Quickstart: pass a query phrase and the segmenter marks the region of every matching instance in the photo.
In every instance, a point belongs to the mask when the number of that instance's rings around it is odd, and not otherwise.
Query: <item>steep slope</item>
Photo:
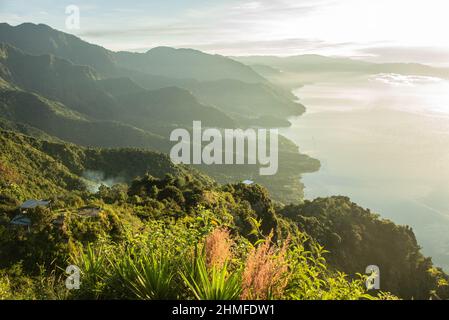
[[[82,179],[71,171],[64,165],[42,151],[36,148],[29,143],[29,138],[9,131],[1,130],[0,136],[0,208],[10,207],[14,207],[18,205],[18,201],[23,201],[30,198],[45,198],[67,192],[67,190],[76,190],[81,191],[85,189]]]
[[[2,116],[5,128],[25,130],[24,125],[29,126],[61,139],[86,146],[117,147],[139,147],[168,152],[171,146],[168,137],[172,129],[180,124],[186,127],[190,126],[193,120],[202,120],[207,125],[221,127],[276,126],[289,124],[283,117],[303,112],[303,107],[292,102],[293,98],[289,93],[273,87],[249,68],[227,58],[207,54],[192,50],[179,50],[160,48],[146,54],[136,54],[137,59],[151,59],[151,63],[160,65],[159,71],[175,72],[171,62],[167,65],[157,59],[163,59],[165,51],[173,63],[184,63],[176,70],[181,77],[187,77],[189,72],[198,72],[198,78],[213,79],[220,78],[214,82],[197,79],[172,78],[165,75],[151,75],[143,71],[147,66],[143,65],[135,70],[116,69],[120,74],[106,79],[103,73],[94,71],[99,59],[107,59],[115,55],[105,55],[103,51],[85,42],[71,45],[57,44],[60,39],[71,42],[72,38],[61,32],[51,29],[47,33],[44,26],[28,25],[20,27],[0,26],[0,41],[4,37],[28,52],[17,52],[6,44],[0,68],[2,77],[12,82],[0,81],[0,86],[6,89],[0,93],[2,101]],[[316,170],[319,166],[318,161],[298,153],[297,148],[287,141],[280,144],[280,162],[285,170],[268,179],[260,178],[261,182],[269,182],[269,190],[281,201],[301,201],[303,187],[298,179],[302,173]],[[258,169],[244,166],[228,168],[223,167],[207,168],[215,177],[227,182],[245,180],[257,175]],[[43,37],[42,42],[57,43],[53,46],[38,46],[34,51],[33,46],[20,40],[20,36],[8,35],[14,29],[24,28],[36,38]],[[38,70],[44,75],[27,74],[27,69],[33,69],[32,64],[24,70],[20,68],[21,64],[11,62],[10,51],[20,59],[34,61],[42,67]],[[82,57],[87,58],[91,54],[91,61],[84,60],[90,67],[80,67],[62,59],[71,55],[67,51],[83,50]],[[48,56],[32,56],[28,53],[41,53],[46,50],[51,54],[62,54],[63,58]],[[82,75],[79,81],[66,80],[72,71]],[[189,91],[165,87],[172,82]],[[157,89],[152,91],[142,91],[139,87]],[[195,88],[198,100],[191,94]],[[288,190],[298,191],[288,194]],[[185,63],[183,56],[190,62]],[[65,49],[57,51],[61,46]],[[226,102],[226,94],[230,101]],[[43,116],[37,116],[41,111]]]
[[[81,114],[70,110],[62,104],[22,90],[7,87],[0,91],[0,118],[19,125],[5,127],[10,129],[21,128],[23,124],[37,129],[57,138],[85,146],[108,147],[139,147],[168,152],[173,144],[168,141],[169,132],[175,125],[175,121],[180,121],[187,127],[191,126],[191,119],[204,119],[206,124],[211,123],[221,125],[232,126],[233,122],[219,111],[201,106],[195,110],[197,102],[192,100],[192,107],[186,104],[191,96],[181,89],[176,89],[179,94],[178,101],[172,102],[180,107],[187,106],[186,113],[179,112],[181,116],[176,117],[176,113],[165,104],[158,104],[161,96],[170,99],[177,98],[172,94],[173,88],[164,89],[154,92],[149,91],[136,94],[124,95],[122,116],[126,121],[135,123],[135,126],[110,121],[91,121]],[[281,201],[286,202],[291,201],[296,202],[301,200],[303,187],[299,180],[302,173],[316,171],[319,167],[319,162],[309,157],[299,154],[296,147],[289,141],[281,137],[279,158],[280,170],[274,177],[258,177],[258,166],[199,166],[204,170],[222,182],[232,182],[244,180],[253,177],[257,181],[266,184],[274,196]],[[148,107],[148,102],[154,100],[151,105],[159,106],[159,116],[163,116],[164,121],[160,121],[153,109]],[[138,128],[134,126],[147,127],[160,136]],[[209,110],[211,114],[205,114]],[[137,109],[130,112],[133,108]]]
[[[100,120],[114,120],[130,124],[151,131],[156,123],[160,127],[171,127],[175,124],[186,125],[191,125],[193,120],[201,120],[212,126],[219,126],[234,127],[233,121],[225,114],[213,108],[201,105],[190,92],[174,87],[166,88],[154,91],[147,91],[128,78],[112,78],[99,80],[94,70],[88,67],[74,65],[67,61],[50,55],[34,56],[26,54],[8,45],[0,44],[0,74],[7,78],[11,83],[28,91],[35,92],[52,100],[60,101],[66,106],[92,118]]]
[[[30,54],[39,55],[51,54],[68,60],[75,64],[89,66],[94,68],[103,74],[111,76],[117,74],[117,68],[113,56],[111,52],[99,46],[88,43],[75,36],[55,30],[46,25],[42,24],[23,23],[17,26],[12,26],[6,23],[0,23],[0,41],[10,44]]]
[[[72,111],[62,104],[42,97],[35,94],[18,89],[16,90],[0,90],[0,117],[8,121],[27,125],[38,129],[50,135],[55,136],[61,139],[82,145],[89,146],[116,147],[144,147],[156,150],[166,150],[166,144],[163,138],[159,136],[136,128],[131,126],[111,121],[92,121],[87,119],[81,114]]]
[[[423,256],[412,229],[407,226],[399,226],[388,220],[383,219],[369,210],[362,208],[345,197],[332,197],[315,199],[296,206],[288,206],[282,209],[280,213],[296,222],[301,230],[306,232],[329,250],[328,261],[336,268],[350,274],[354,274],[363,270],[368,266],[374,264],[380,268],[381,290],[388,291],[407,299],[427,299],[433,290],[437,287],[437,295],[447,296],[449,292],[449,287],[436,285],[438,281],[436,275],[443,275],[442,270],[434,267],[431,259]]]
[[[95,71],[90,67],[74,65],[68,61],[56,57],[52,55],[47,55],[35,56],[27,54],[15,48],[5,44],[0,44],[0,64],[3,71],[2,74],[8,81],[20,87],[29,91],[36,92],[50,99],[59,101],[74,110],[98,119],[112,119],[116,118],[116,110],[117,106],[116,101],[101,88],[96,82],[98,76]]]
[[[146,72],[146,73],[174,78],[196,79],[202,81],[207,81],[223,79],[235,79],[250,83],[265,82],[267,81],[250,68],[240,63],[219,55],[212,55],[191,49],[177,49],[166,47],[158,47],[150,50],[144,54],[140,53],[119,52],[115,54],[115,58],[118,64],[123,67],[128,69]]]
[[[254,115],[262,115],[282,117],[301,114],[305,111],[305,107],[298,103],[292,102],[295,98],[288,91],[283,91],[268,84],[258,84],[246,83],[236,80],[218,80],[206,82],[198,82],[189,86],[195,95],[199,96],[205,102],[216,106],[232,114],[236,114],[241,116],[254,117]],[[232,91],[232,95],[228,94]]]
[[[285,207],[278,207],[261,185],[232,184],[223,186],[217,185],[209,178],[185,167],[173,165],[166,155],[133,149],[88,149],[65,143],[54,143],[6,131],[0,131],[0,228],[0,257],[2,272],[20,262],[23,268],[23,275],[35,275],[36,261],[46,268],[45,276],[51,276],[55,260],[58,266],[65,265],[73,249],[68,243],[99,246],[110,242],[115,248],[123,241],[127,246],[155,240],[155,235],[160,240],[151,244],[162,244],[164,251],[176,250],[170,257],[176,257],[199,244],[196,237],[203,237],[207,230],[222,226],[231,231],[233,236],[241,236],[243,241],[235,257],[245,256],[245,247],[272,233],[281,243],[290,238],[292,253],[307,252],[304,256],[292,255],[288,262],[290,272],[298,272],[300,286],[294,281],[289,286],[294,290],[284,296],[288,299],[312,298],[317,299],[330,296],[316,292],[331,289],[336,298],[350,298],[354,287],[347,282],[356,277],[355,272],[363,273],[367,265],[376,263],[381,269],[381,290],[393,292],[403,298],[427,299],[431,297],[447,298],[449,294],[447,287],[442,285],[449,277],[433,265],[431,259],[423,256],[411,229],[385,220],[358,206],[345,197],[324,198]],[[53,213],[45,210],[30,213],[33,220],[30,232],[23,236],[24,230],[7,227],[19,203],[30,197],[53,200]],[[129,186],[102,187],[95,195],[86,190],[86,179],[81,177],[87,171],[103,172],[105,178],[123,177]],[[97,219],[87,220],[73,214],[79,207],[93,202],[102,206],[104,211]],[[62,212],[66,214],[62,230],[53,226],[53,219]],[[301,295],[297,295],[304,287],[304,279],[314,280],[318,275],[326,280],[312,283]],[[103,297],[121,298],[118,290],[104,290]],[[351,276],[337,280],[337,271],[347,272]],[[332,251],[325,256],[316,241]],[[94,297],[89,288],[84,298]],[[39,289],[49,282],[41,281]],[[304,230],[311,238],[304,237]],[[379,292],[370,291],[374,296]]]
[[[174,165],[167,156],[162,153],[135,149],[107,149],[85,148],[72,144],[60,142],[54,142],[30,137],[10,131],[0,130],[0,206],[16,205],[17,200],[24,200],[31,197],[40,198],[48,198],[68,193],[86,191],[86,179],[82,177],[86,171],[101,172],[104,179],[120,177],[122,181],[129,182],[138,176],[142,176],[148,173],[155,177],[162,178],[167,174],[178,175],[185,173],[194,173],[201,182],[208,184],[213,184],[212,180],[188,167]]]
[[[179,127],[191,127],[194,120],[201,120],[204,125],[212,127],[235,128],[235,122],[224,113],[214,108],[201,105],[194,96],[186,90],[174,87],[170,87],[157,90],[149,91],[140,91],[136,93],[126,94],[118,97],[118,101],[123,107],[122,120],[144,129],[150,130],[156,126]]]
[[[36,55],[51,54],[71,61],[77,64],[90,66],[100,73],[95,77],[127,77],[133,79],[138,85],[150,90],[158,89],[175,86],[192,90],[200,100],[213,105],[226,112],[231,105],[230,114],[238,108],[244,117],[252,116],[252,111],[260,101],[264,102],[258,112],[262,112],[269,103],[275,111],[259,116],[270,116],[270,113],[277,113],[278,117],[291,116],[303,111],[300,105],[292,107],[295,97],[287,97],[288,93],[283,92],[279,89],[269,85],[266,79],[249,67],[241,63],[219,55],[212,55],[189,49],[176,49],[165,47],[154,48],[145,53],[139,53],[121,52],[115,53],[83,41],[78,38],[43,25],[24,24],[14,27],[7,24],[0,24],[0,42],[6,42],[28,53]],[[232,97],[237,105],[225,102],[224,96]],[[255,92],[259,98],[248,106],[248,102],[255,97]],[[219,91],[210,89],[218,85],[222,86]],[[101,92],[97,91],[99,99],[104,99]],[[34,41],[23,41],[31,37]],[[273,96],[273,90],[278,92]],[[218,83],[214,81],[225,80]],[[68,101],[62,101],[68,105]]]
[[[51,54],[69,60],[75,64],[91,66],[103,75],[108,76],[118,76],[123,72],[123,68],[145,72],[150,74],[176,78],[192,78],[200,80],[236,79],[248,82],[265,82],[265,79],[246,66],[223,56],[206,54],[199,51],[188,49],[176,49],[165,47],[160,47],[149,50],[146,54],[125,52],[114,53],[99,46],[88,43],[75,36],[55,30],[46,25],[40,24],[25,23],[17,26],[11,26],[6,23],[0,23],[0,42],[4,42],[21,49],[26,52],[36,55]]]
[[[118,97],[122,95],[136,93],[146,90],[128,77],[117,77],[113,78],[101,79],[96,82],[102,88],[111,95],[115,97]]]
[[[256,126],[261,126],[265,125],[263,121],[257,122],[257,117],[263,117],[267,118],[267,126],[275,125],[279,123],[275,118],[281,119],[287,117],[303,113],[305,109],[301,104],[295,102],[296,98],[288,91],[268,83],[249,83],[238,80],[226,79],[210,81],[201,81],[190,79],[176,79],[164,77],[156,77],[141,73],[135,74],[130,73],[130,77],[141,86],[147,89],[152,90],[175,86],[189,90],[204,104],[213,106],[228,114],[244,127],[252,123]],[[280,126],[287,125],[284,120]]]

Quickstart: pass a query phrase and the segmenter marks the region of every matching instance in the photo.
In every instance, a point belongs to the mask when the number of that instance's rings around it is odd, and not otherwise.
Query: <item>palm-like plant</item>
[[[104,253],[101,248],[93,248],[95,247],[89,243],[85,251],[80,250],[71,256],[72,263],[80,268],[81,274],[81,296],[87,295],[88,297],[93,294],[95,298],[98,298],[101,294],[104,281],[107,276],[107,261]]]
[[[112,263],[114,269],[123,284],[137,299],[152,300],[158,300],[173,299],[177,298],[177,293],[176,286],[173,280],[175,274],[173,270],[174,269],[170,260],[162,254],[153,253],[147,254],[141,253],[136,255],[134,252],[124,255]]]
[[[184,270],[180,272],[181,277],[196,299],[201,300],[236,300],[239,298],[241,290],[241,279],[240,272],[236,271],[231,274],[228,269],[228,261],[224,262],[222,266],[210,266],[209,271],[205,260],[204,253],[195,256],[191,263],[184,264]]]

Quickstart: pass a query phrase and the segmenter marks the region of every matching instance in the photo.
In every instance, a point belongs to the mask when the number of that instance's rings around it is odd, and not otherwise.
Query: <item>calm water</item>
[[[306,198],[334,195],[348,195],[354,201],[398,223],[412,226],[425,254],[432,256],[435,262],[449,271],[449,82],[436,78],[403,76],[392,74],[381,74],[374,76],[364,76],[338,82],[319,83],[298,89],[295,93],[308,110],[304,116],[292,119],[293,126],[280,131],[297,143],[302,151],[319,159],[323,165],[319,172],[305,175],[302,179],[306,186]]]

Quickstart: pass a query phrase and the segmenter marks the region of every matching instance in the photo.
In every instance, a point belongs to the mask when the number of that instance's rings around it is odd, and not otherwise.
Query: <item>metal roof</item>
[[[50,201],[46,201],[40,200],[31,199],[26,201],[19,207],[22,209],[30,209],[35,208],[39,206],[45,207],[49,205],[50,203]]]
[[[31,220],[28,218],[22,215],[16,215],[10,222],[10,223],[16,225],[20,225],[29,226],[31,224]]]

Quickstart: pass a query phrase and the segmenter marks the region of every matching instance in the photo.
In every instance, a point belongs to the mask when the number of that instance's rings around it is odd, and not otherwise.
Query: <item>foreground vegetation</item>
[[[2,130],[0,160],[0,297],[4,299],[343,299],[448,298],[447,276],[432,264],[431,259],[423,257],[411,229],[395,225],[359,207],[347,198],[337,197],[307,201],[299,205],[284,206],[271,200],[267,190],[258,184],[219,185],[209,178],[187,167],[175,166],[162,154],[129,149],[87,149],[68,144],[40,140]],[[32,197],[52,200],[52,208],[36,208],[25,213],[31,220],[30,227],[11,225],[10,220],[17,215],[20,203]],[[105,179],[120,173],[122,183],[90,190],[89,182],[82,174],[89,170],[102,170]],[[378,264],[381,269],[381,291],[366,289],[364,271],[368,264]],[[67,290],[65,286],[65,268],[73,264],[81,268],[81,285],[79,290]],[[101,212],[93,217],[80,215],[79,208],[87,205],[102,207]]]

